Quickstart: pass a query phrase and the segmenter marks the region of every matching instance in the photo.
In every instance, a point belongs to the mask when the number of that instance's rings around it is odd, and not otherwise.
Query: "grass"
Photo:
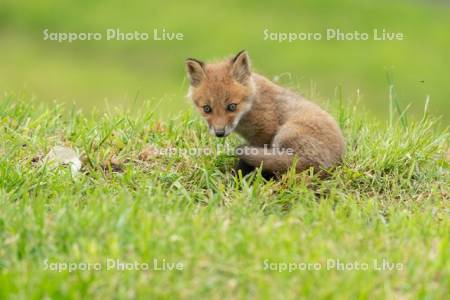
[[[11,299],[190,298],[323,299],[443,299],[449,294],[449,194],[448,131],[438,131],[435,119],[426,115],[419,121],[409,121],[405,127],[398,118],[387,124],[370,121],[353,105],[342,100],[340,108],[331,107],[347,137],[348,151],[343,165],[332,171],[330,179],[321,180],[310,174],[287,174],[279,181],[265,182],[257,173],[245,179],[231,176],[229,170],[235,159],[223,153],[196,156],[185,152],[169,156],[157,155],[144,158],[138,154],[149,144],[162,148],[210,148],[219,143],[233,147],[241,142],[235,137],[219,140],[209,136],[200,120],[189,112],[163,124],[157,120],[149,102],[142,103],[138,112],[113,111],[86,116],[73,109],[40,105],[25,96],[7,95],[0,104],[0,299]],[[56,144],[76,148],[83,162],[82,171],[74,175],[67,166],[51,167],[42,159]],[[124,271],[104,269],[107,258],[130,262],[181,262],[184,268],[180,271]],[[45,269],[46,263],[102,263],[103,270],[60,272]],[[320,266],[320,270],[273,271],[289,263],[312,263]],[[337,260],[348,265],[367,265],[369,270],[337,270],[326,264]],[[384,260],[401,266],[401,270],[376,270],[373,265],[375,259],[380,263]]]

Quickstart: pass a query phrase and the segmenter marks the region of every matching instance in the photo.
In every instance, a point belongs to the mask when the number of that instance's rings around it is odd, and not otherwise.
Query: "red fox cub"
[[[334,119],[317,105],[307,100],[291,91],[276,84],[264,77],[251,71],[249,56],[245,51],[241,51],[233,58],[220,62],[207,64],[195,59],[190,58],[186,60],[187,74],[190,81],[189,95],[197,108],[207,122],[211,133],[218,137],[224,137],[235,131],[247,140],[248,145],[241,146],[236,149],[236,153],[239,158],[238,168],[247,173],[257,167],[262,167],[263,171],[278,175],[288,170],[294,162],[297,173],[312,168],[317,171],[335,166],[341,162],[345,149],[345,144],[343,136],[339,127]]]

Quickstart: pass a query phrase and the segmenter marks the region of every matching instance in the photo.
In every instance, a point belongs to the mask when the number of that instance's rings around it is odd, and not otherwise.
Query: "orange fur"
[[[246,52],[242,51],[233,58],[218,63],[206,64],[194,59],[186,59],[188,76],[191,82],[190,95],[195,105],[208,123],[211,132],[219,136],[224,130],[224,137],[234,130],[246,139],[249,145],[238,148],[237,155],[247,164],[254,167],[262,166],[264,170],[277,173],[286,171],[296,161],[296,170],[300,172],[311,167],[318,171],[323,168],[330,168],[341,162],[345,149],[345,144],[343,136],[339,127],[334,119],[317,105],[307,100],[293,92],[274,83],[261,75],[251,72],[249,58]],[[294,154],[281,151],[275,153],[267,150],[292,150]],[[236,110],[230,112],[228,108],[231,103],[236,104]],[[204,106],[209,106],[212,110],[204,113]]]

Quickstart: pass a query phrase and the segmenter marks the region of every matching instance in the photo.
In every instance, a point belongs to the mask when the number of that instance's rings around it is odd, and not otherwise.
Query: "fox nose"
[[[223,129],[214,129],[214,130],[216,137],[224,137],[225,135],[225,129],[221,128]]]

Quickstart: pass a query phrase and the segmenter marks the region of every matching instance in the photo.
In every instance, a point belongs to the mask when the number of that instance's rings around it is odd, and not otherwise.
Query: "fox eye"
[[[233,112],[236,110],[237,106],[237,104],[233,103],[232,103],[228,105],[227,108],[228,111]]]
[[[203,111],[206,113],[211,113],[212,111],[212,110],[211,106],[207,105],[204,105],[203,107]]]

